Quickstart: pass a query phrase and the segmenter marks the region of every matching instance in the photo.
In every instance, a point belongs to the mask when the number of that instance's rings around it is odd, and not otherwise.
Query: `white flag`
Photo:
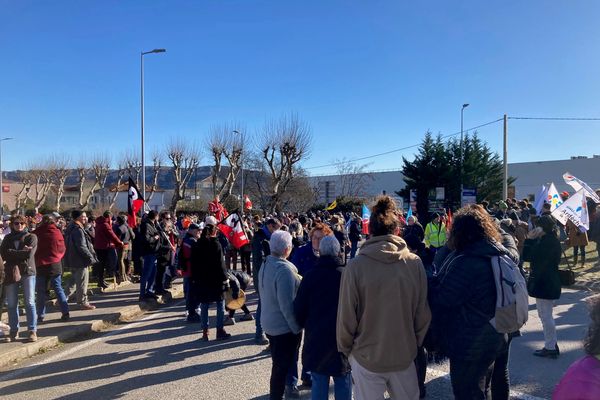
[[[552,212],[552,216],[564,225],[569,221],[573,222],[581,231],[585,231],[589,230],[589,216],[587,208],[587,202],[584,189],[581,189],[573,195]]]
[[[562,199],[557,190],[554,184],[555,183],[551,183],[548,189],[547,197],[545,202],[550,204],[551,206],[550,211],[552,212],[558,208],[563,203]]]
[[[548,192],[548,188],[544,185],[543,184],[540,190],[540,191],[536,197],[536,202],[534,207],[536,210],[538,215],[540,215],[542,211],[542,207],[545,202],[547,198]]]
[[[576,191],[583,189],[586,197],[590,198],[598,204],[600,204],[600,198],[591,187],[589,187],[586,183],[572,175],[567,172],[563,174],[563,178],[567,184],[571,186]]]

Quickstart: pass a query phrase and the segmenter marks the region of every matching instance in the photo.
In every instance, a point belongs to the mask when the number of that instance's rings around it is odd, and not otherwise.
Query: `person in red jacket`
[[[56,218],[52,215],[45,215],[42,220],[42,223],[35,229],[35,233],[38,238],[38,246],[35,255],[35,261],[37,273],[36,284],[36,299],[37,303],[36,307],[38,324],[44,321],[46,306],[46,295],[49,284],[55,292],[62,312],[61,320],[66,322],[69,318],[69,309],[66,296],[62,287],[62,265],[61,261],[66,251],[64,239],[61,231],[56,224]]]
[[[96,226],[95,227],[94,246],[99,262],[96,266],[95,274],[98,280],[98,286],[103,290],[109,287],[105,279],[105,275],[114,276],[118,262],[116,248],[123,246],[123,243],[113,231],[110,211],[105,211],[102,216],[95,219]]]

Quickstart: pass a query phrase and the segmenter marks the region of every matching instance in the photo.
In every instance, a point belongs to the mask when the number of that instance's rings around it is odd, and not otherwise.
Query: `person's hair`
[[[281,223],[278,219],[272,218],[270,218],[266,220],[265,224],[268,225],[275,225],[279,227],[282,225]]]
[[[26,220],[25,216],[19,214],[14,216],[10,219],[10,223],[11,225],[15,223],[16,222],[25,223],[26,225],[27,221],[27,218]]]
[[[316,231],[320,231],[322,232],[324,236],[328,236],[333,235],[333,231],[330,227],[323,223],[319,222],[315,223],[309,234],[309,238],[312,239],[313,236]]]
[[[104,212],[103,215],[104,218],[110,218],[112,214],[111,213],[111,212],[107,210],[107,211]]]
[[[211,237],[215,234],[217,229],[216,226],[209,224],[207,224],[203,229],[201,234],[201,238],[206,238]]]
[[[589,311],[591,322],[588,328],[588,331],[584,341],[584,350],[588,355],[595,356],[600,354],[600,295],[596,295],[587,300],[589,307]]]
[[[539,217],[536,222],[536,226],[541,227],[545,234],[552,234],[556,235],[557,231],[557,228],[556,221],[552,216],[548,215],[544,215],[540,217]]]
[[[542,207],[545,210],[550,210],[551,208],[551,204],[547,203],[544,203]]]
[[[147,215],[147,218],[151,220],[154,220],[156,218],[157,214],[158,213],[154,210],[150,210]]]
[[[124,216],[122,215],[118,215],[120,216],[117,216],[116,220],[119,225],[121,225],[125,224],[126,220]]]
[[[288,249],[292,248],[292,238],[288,231],[276,230],[278,231],[273,232],[269,241],[270,249],[272,255],[278,257],[283,257]]]
[[[489,206],[489,202],[484,200],[484,201],[481,202],[481,205],[485,208],[487,209]]]
[[[501,238],[498,226],[495,224],[493,219],[481,205],[476,205],[472,204],[464,207],[458,210],[454,217],[450,236],[448,241],[448,245],[452,250],[461,251],[468,247],[472,243],[482,240],[501,242]]]
[[[340,246],[339,242],[335,236],[326,236],[319,242],[319,256],[330,256],[335,257],[340,254]]]
[[[298,221],[293,221],[289,226],[289,230],[291,234],[296,236],[297,237],[301,237],[303,233],[303,229],[301,223]]]
[[[56,219],[53,215],[47,214],[42,217],[42,223],[47,224],[49,224],[56,223]]]
[[[70,215],[73,220],[75,220],[79,218],[83,215],[84,211],[80,210],[72,210]]]
[[[372,236],[379,236],[391,234],[394,234],[399,227],[399,224],[397,208],[395,202],[391,197],[386,195],[387,196],[381,196],[377,198],[375,203],[372,207],[371,215],[369,221],[369,229]]]

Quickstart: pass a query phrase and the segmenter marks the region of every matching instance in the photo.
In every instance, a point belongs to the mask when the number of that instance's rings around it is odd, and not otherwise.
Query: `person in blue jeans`
[[[209,341],[208,330],[209,326],[208,311],[210,304],[214,302],[217,308],[216,333],[216,340],[223,340],[232,336],[223,329],[224,316],[225,310],[223,295],[224,291],[228,284],[228,278],[224,261],[223,251],[217,236],[216,218],[208,216],[206,220],[205,225],[200,238],[192,245],[191,260],[191,273],[190,286],[189,290],[194,292],[196,300],[201,304],[201,322],[203,333],[201,339],[203,341]]]
[[[339,291],[341,279],[341,249],[338,240],[333,236],[324,236],[319,243],[319,256],[316,266],[306,273],[299,287],[294,303],[294,312],[297,322],[304,330],[304,345],[302,355],[303,366],[311,373],[312,381],[311,400],[328,400],[330,378],[334,379],[335,400],[352,400],[352,386],[350,368],[347,358],[337,350],[336,333],[337,310],[339,299]]]
[[[139,300],[144,301],[148,299],[155,299],[159,297],[154,292],[154,284],[156,276],[157,266],[157,255],[160,244],[160,232],[158,226],[158,213],[152,209],[146,216],[142,222],[140,229],[143,264],[140,280],[140,293]]]
[[[42,223],[34,230],[38,240],[38,246],[35,253],[36,273],[36,307],[38,322],[39,324],[44,320],[46,308],[46,295],[49,283],[55,292],[62,312],[61,320],[66,322],[69,318],[69,309],[66,296],[63,290],[61,278],[62,274],[62,260],[66,250],[64,238],[62,232],[56,224],[56,216],[52,215],[45,215],[42,220]]]
[[[37,318],[35,300],[36,271],[34,255],[37,248],[37,239],[36,235],[28,232],[26,228],[26,220],[24,216],[18,215],[11,220],[11,232],[5,237],[0,246],[0,255],[5,262],[4,266],[5,276],[4,287],[8,310],[10,333],[6,340],[10,342],[16,340],[19,328],[18,295],[20,285],[22,286],[28,327],[28,340],[32,342],[37,341]]]

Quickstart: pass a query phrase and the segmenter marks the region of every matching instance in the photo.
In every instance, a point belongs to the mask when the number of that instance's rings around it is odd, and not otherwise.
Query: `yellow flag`
[[[325,208],[326,211],[330,211],[335,209],[337,206],[337,200],[334,200],[329,206]]]

